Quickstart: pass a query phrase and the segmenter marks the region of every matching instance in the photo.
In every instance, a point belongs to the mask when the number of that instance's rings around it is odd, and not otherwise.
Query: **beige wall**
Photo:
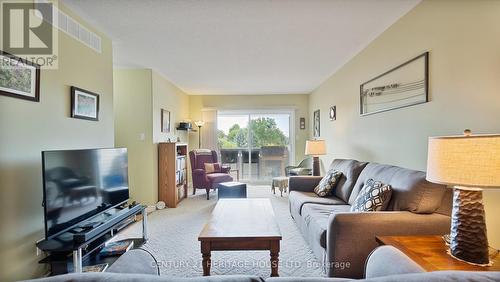
[[[40,103],[0,96],[0,224],[0,281],[8,281],[24,279],[40,276],[47,269],[36,262],[43,257],[36,257],[35,241],[44,237],[42,197],[41,150],[110,147],[114,146],[113,112],[112,42],[102,34],[102,53],[97,53],[63,33],[59,31],[59,70],[41,70]],[[100,94],[100,114],[98,122],[70,118],[70,89],[72,85]],[[65,12],[78,19],[74,14],[62,7]]]
[[[321,108],[321,137],[328,141],[328,155],[322,158],[323,165],[327,165],[335,158],[353,158],[397,165],[420,170],[426,170],[427,140],[428,136],[459,134],[466,128],[470,128],[476,133],[500,133],[500,1],[424,1],[393,25],[311,94],[309,105],[309,113]],[[364,82],[426,51],[430,51],[430,103],[395,110],[363,117],[359,117],[359,85]],[[494,218],[499,212],[500,191],[485,193],[490,244],[500,248],[500,222]],[[333,122],[327,121],[328,109],[329,105],[337,105],[337,121]]]
[[[157,143],[164,142],[169,138],[176,140],[178,135],[183,142],[188,141],[185,132],[175,132],[176,124],[181,120],[188,118],[188,109],[189,97],[166,79],[150,69],[116,69],[114,73],[115,134],[115,145],[121,147],[127,147],[129,154],[129,174],[131,199],[145,204],[154,204],[158,201],[157,186],[158,177],[157,166]],[[171,133],[161,133],[161,108],[171,111]]]
[[[153,114],[152,112],[153,122],[153,142],[156,144],[160,142],[165,142],[167,138],[171,138],[171,140],[176,140],[178,136],[182,142],[187,142],[187,135],[183,132],[176,131],[176,127],[180,121],[189,119],[189,96],[187,95],[177,87],[159,74],[153,71],[152,74]],[[170,133],[161,133],[161,108],[170,111],[171,131]]]
[[[307,119],[308,115],[308,95],[302,94],[284,94],[280,95],[224,95],[190,96],[190,114],[193,121],[201,119],[201,110],[205,108],[214,108],[218,110],[258,109],[289,108],[295,110],[295,146],[296,150],[295,155],[296,163],[304,158],[305,141],[308,135],[307,130],[310,126]],[[299,125],[299,117],[306,117],[306,130],[300,130]],[[191,133],[191,144],[198,145],[198,135]]]
[[[153,203],[156,197],[156,191],[152,189],[153,183],[154,170],[152,161],[153,155],[153,150],[152,146],[153,138],[152,116],[151,111],[152,99],[151,70],[144,69],[135,70],[114,70],[113,74],[114,88],[115,139],[115,147],[126,147],[128,150],[129,166],[129,184],[130,198],[141,203]]]
[[[152,161],[154,174],[153,179],[153,185],[155,193],[155,203],[158,199],[157,189],[158,183],[158,148],[157,144],[161,142],[166,142],[169,137],[173,142],[179,137],[181,142],[189,143],[188,137],[185,131],[178,131],[175,129],[180,121],[188,119],[189,115],[189,96],[186,94],[173,84],[162,76],[153,71],[152,80],[152,95],[153,99],[152,110],[152,116],[153,120],[152,124],[153,128],[153,157]],[[161,108],[170,111],[170,127],[171,133],[161,133]]]

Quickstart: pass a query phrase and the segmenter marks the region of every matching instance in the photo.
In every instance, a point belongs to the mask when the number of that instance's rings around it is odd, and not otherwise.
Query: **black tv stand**
[[[100,225],[103,222],[90,222],[86,223],[78,226],[84,229],[89,229],[89,230],[94,228]]]
[[[132,223],[136,215],[142,214],[142,225],[143,229],[142,238],[134,239],[134,247],[137,247],[147,241],[147,213],[144,206],[140,205],[137,205],[124,208],[114,208],[106,211],[84,221],[67,231],[50,239],[41,241],[37,243],[37,247],[43,251],[47,252],[49,255],[38,263],[50,263],[52,274],[60,274],[70,272],[82,272],[84,259],[96,260],[91,257],[96,255],[103,245],[120,231],[124,225]]]

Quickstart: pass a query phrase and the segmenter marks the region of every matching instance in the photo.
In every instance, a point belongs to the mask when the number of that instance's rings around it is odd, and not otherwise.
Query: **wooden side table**
[[[376,239],[380,245],[390,245],[398,249],[427,271],[451,270],[474,271],[500,271],[500,254],[497,254],[489,258],[493,265],[484,267],[469,264],[456,259],[447,253],[448,248],[441,236],[377,236]]]

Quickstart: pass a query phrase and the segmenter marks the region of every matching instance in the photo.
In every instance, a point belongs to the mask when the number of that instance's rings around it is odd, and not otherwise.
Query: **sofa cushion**
[[[148,251],[138,248],[140,249],[132,249],[128,251],[119,257],[105,272],[122,273],[151,274],[155,275],[159,275],[160,271],[158,266],[157,261],[152,254]]]
[[[433,213],[440,207],[442,199],[445,193],[446,187],[442,185],[430,183],[425,178],[426,176],[424,172],[388,165],[384,165],[376,163],[369,163],[361,173],[354,187],[351,195],[349,199],[349,204],[353,204],[357,196],[367,180],[371,178],[375,179],[383,183],[391,186],[392,190],[392,195],[387,210],[400,211],[408,211],[416,213]]]
[[[265,280],[257,276],[245,275],[227,275],[191,277],[186,278],[182,277],[168,276],[169,275],[159,276],[144,274],[134,274],[112,273],[105,272],[101,273],[73,273],[42,278],[34,280],[27,280],[33,282],[94,282],[98,281],[113,282],[140,282],[144,281],[153,282],[262,282]]]
[[[302,215],[302,208],[304,204],[309,203],[313,203],[327,205],[345,205],[346,203],[340,199],[334,196],[328,197],[320,197],[313,192],[291,191],[290,190],[289,199],[290,208],[298,211],[298,214]]]
[[[385,211],[390,200],[391,196],[392,190],[390,185],[383,184],[382,182],[369,179],[365,184],[352,205],[350,211],[357,212]]]
[[[347,203],[351,194],[353,188],[361,172],[365,167],[367,163],[349,159],[335,159],[331,164],[329,170],[333,169],[343,173],[342,174],[334,191],[334,195],[342,200]]]
[[[338,181],[342,175],[342,173],[338,171],[334,170],[329,170],[327,173],[320,182],[314,189],[314,191],[317,195],[321,197],[325,197],[330,196],[333,191],[338,183]]]
[[[435,211],[437,213],[448,216],[451,216],[452,207],[453,197],[453,189],[446,189],[443,197],[441,203],[440,207]]]
[[[205,172],[208,174],[214,173],[218,173],[221,172],[221,165],[218,163],[204,163]]]
[[[264,280],[267,282],[339,282],[358,281],[353,279],[347,278],[336,278],[316,277],[271,277]]]
[[[328,227],[329,218],[332,213],[339,212],[347,212],[351,209],[349,205],[333,205],[311,204],[304,204],[302,211],[302,216],[305,223],[307,227],[308,237],[312,240],[319,240],[320,244],[323,248],[326,248],[326,231]]]
[[[373,250],[367,259],[365,265],[365,278],[373,278],[399,274],[414,273],[422,273],[426,271],[422,267],[401,251],[395,247],[390,245],[384,245]]]
[[[306,168],[292,168],[294,169],[290,169],[289,172],[290,176],[295,176],[308,175],[312,175],[312,169]]]

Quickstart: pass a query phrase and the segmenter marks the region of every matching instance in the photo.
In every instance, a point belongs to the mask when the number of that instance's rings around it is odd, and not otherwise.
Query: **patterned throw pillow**
[[[221,167],[219,163],[206,163],[204,164],[205,170],[206,174],[215,173],[221,172]]]
[[[380,211],[385,211],[390,200],[392,193],[392,189],[390,185],[386,185],[378,181],[372,179],[368,179],[356,198],[350,210],[357,212]]]
[[[327,173],[322,179],[319,183],[314,189],[314,192],[320,197],[325,197],[331,195],[331,194],[333,190],[336,186],[341,176],[342,176],[342,172],[340,172],[336,170],[331,170],[327,172]]]

